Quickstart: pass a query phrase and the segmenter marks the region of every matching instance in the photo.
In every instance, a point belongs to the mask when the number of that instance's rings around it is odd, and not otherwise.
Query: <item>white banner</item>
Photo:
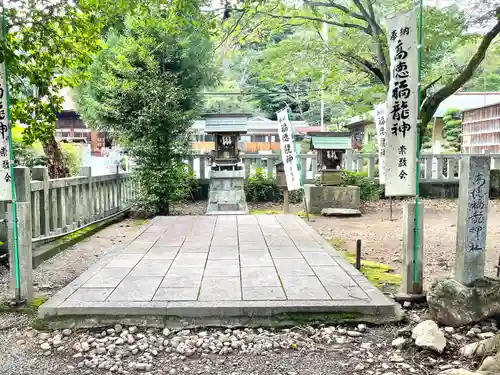
[[[417,31],[415,10],[407,13],[399,14],[395,17],[387,20],[388,38],[390,61],[391,76],[387,100],[385,179],[385,196],[412,196],[416,194],[416,143],[418,110],[417,106],[418,72]]]
[[[373,116],[376,127],[378,147],[379,165],[379,184],[384,185],[385,183],[385,165],[386,143],[386,123],[387,117],[386,113],[387,103],[383,103],[374,106]]]
[[[280,139],[281,153],[284,166],[288,190],[291,191],[301,189],[300,172],[298,168],[298,162],[293,140],[293,132],[291,124],[288,117],[288,109],[286,108],[278,112],[277,111],[278,129]]]
[[[5,63],[1,63],[0,66],[0,201],[12,200],[11,182],[10,167],[9,163],[10,157],[9,134],[8,111],[6,77]],[[2,40],[2,33],[0,29],[0,40]]]

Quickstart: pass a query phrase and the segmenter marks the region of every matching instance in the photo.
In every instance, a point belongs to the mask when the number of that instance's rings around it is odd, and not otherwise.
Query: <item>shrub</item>
[[[382,193],[381,189],[379,185],[374,179],[368,178],[367,172],[354,172],[344,171],[342,174],[343,186],[358,186],[360,189],[360,198],[363,200],[375,200],[380,198]]]
[[[255,173],[246,180],[245,185],[246,200],[250,202],[274,202],[283,201],[283,193],[281,188],[277,186],[275,179],[266,178],[261,168],[257,168]],[[289,192],[289,203],[298,203],[302,202],[303,193],[302,190],[297,190]]]
[[[272,201],[278,201],[280,197],[281,192],[274,179],[270,179],[265,177],[263,173],[262,168],[257,168],[255,174],[248,178],[245,184],[245,193],[247,201],[267,202]]]

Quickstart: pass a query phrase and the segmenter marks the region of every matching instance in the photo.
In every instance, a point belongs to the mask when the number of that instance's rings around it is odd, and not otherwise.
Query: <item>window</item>
[[[255,142],[266,142],[266,136],[262,135],[255,135]]]
[[[212,135],[205,135],[205,142],[214,142],[214,136]]]
[[[246,136],[241,136],[240,139],[242,142],[251,142],[251,136],[245,135]]]

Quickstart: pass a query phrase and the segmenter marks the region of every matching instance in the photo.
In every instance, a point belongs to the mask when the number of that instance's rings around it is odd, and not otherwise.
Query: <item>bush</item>
[[[354,172],[344,171],[342,174],[343,186],[358,186],[360,189],[360,196],[361,200],[375,200],[380,199],[382,191],[379,184],[373,179],[369,178],[367,172]]]
[[[265,177],[262,171],[262,168],[257,168],[255,174],[247,179],[245,186],[245,193],[247,201],[267,202],[272,201],[279,201],[281,192],[274,179],[269,179]]]
[[[265,177],[261,168],[257,168],[255,174],[248,178],[245,183],[245,188],[246,200],[249,202],[276,202],[283,201],[283,193],[281,188],[277,186],[275,179],[269,179]],[[303,194],[302,190],[297,190],[289,192],[289,203],[300,203],[302,200]]]
[[[60,145],[64,160],[64,164],[68,167],[70,172],[70,176],[79,176],[82,163],[82,150],[79,144],[68,143],[64,142],[60,142],[59,145]]]

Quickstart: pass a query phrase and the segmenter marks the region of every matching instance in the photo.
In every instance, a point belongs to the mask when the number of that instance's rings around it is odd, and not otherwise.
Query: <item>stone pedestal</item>
[[[244,187],[244,180],[245,176],[243,170],[237,171],[215,171],[211,170],[210,182],[209,201],[206,214],[209,215],[221,215],[248,214],[248,209],[245,196]]]
[[[309,212],[313,214],[320,214],[323,209],[328,208],[336,208],[359,209],[360,205],[360,191],[359,187],[353,186],[324,186],[306,185],[304,186],[307,205]]]
[[[455,272],[455,279],[464,285],[468,285],[479,279],[484,277],[486,243],[487,229],[487,215],[489,199],[490,171],[490,156],[477,156],[463,155],[461,161],[459,191],[459,201],[457,227],[457,232]]]

